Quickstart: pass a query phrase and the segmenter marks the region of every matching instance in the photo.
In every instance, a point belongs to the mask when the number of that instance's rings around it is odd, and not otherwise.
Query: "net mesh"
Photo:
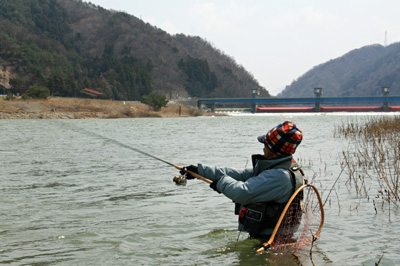
[[[322,213],[320,201],[316,191],[310,186],[306,186],[299,192],[291,203],[281,223],[274,240],[273,249],[282,249],[290,246],[293,247],[298,247],[317,240],[316,238],[320,231],[320,226],[322,226],[323,213]]]

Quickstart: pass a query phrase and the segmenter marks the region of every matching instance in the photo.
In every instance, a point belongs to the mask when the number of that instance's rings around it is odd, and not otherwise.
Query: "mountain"
[[[49,88],[53,96],[66,96],[83,97],[82,89],[87,88],[101,92],[103,98],[121,100],[139,100],[144,96],[154,92],[172,98],[185,97],[250,97],[252,89],[260,89],[265,97],[269,96],[268,92],[259,85],[255,78],[232,58],[199,37],[178,34],[173,36],[129,14],[106,9],[80,0],[0,0],[0,85],[21,93],[31,86],[35,84]]]
[[[323,96],[382,96],[381,87],[386,86],[391,87],[391,95],[400,95],[400,43],[395,43],[388,46],[376,45],[366,46],[349,52],[338,58],[314,67],[289,85],[277,97],[314,97],[313,87],[323,87]]]

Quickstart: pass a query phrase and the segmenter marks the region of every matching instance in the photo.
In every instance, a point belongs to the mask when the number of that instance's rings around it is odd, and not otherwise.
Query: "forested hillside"
[[[281,97],[314,97],[313,88],[320,87],[324,88],[323,96],[381,96],[381,86],[387,86],[391,87],[391,95],[400,95],[400,43],[396,43],[385,47],[380,45],[366,46],[362,48],[351,51],[341,57],[317,66],[309,71],[285,88],[286,89],[277,96]]]
[[[141,100],[143,96],[154,93],[174,98],[183,97],[251,97],[251,91],[260,87],[255,78],[234,60],[199,37],[180,35],[173,36],[131,15],[106,9],[78,0],[0,0],[0,85],[8,88],[10,84],[14,92],[22,92],[32,85],[39,85],[49,88],[52,95],[82,97],[81,90],[85,88],[93,89],[103,93],[102,98],[121,100]],[[262,89],[262,96],[269,96],[268,92]]]

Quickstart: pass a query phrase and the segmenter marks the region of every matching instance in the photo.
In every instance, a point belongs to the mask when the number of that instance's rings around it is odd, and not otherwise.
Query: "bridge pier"
[[[314,112],[321,112],[321,104],[320,99],[323,92],[323,88],[314,88],[314,93],[316,97]]]
[[[257,104],[253,102],[252,104],[251,102],[251,110],[250,108],[251,112],[252,113],[256,113],[257,111]]]
[[[256,113],[257,109],[257,105],[255,101],[254,100],[251,104],[251,113]],[[252,92],[252,98],[255,99],[256,99],[256,97],[260,94],[259,89],[253,89]]]
[[[386,87],[382,87],[382,93],[385,98],[384,97],[383,106],[383,110],[384,112],[388,112],[389,110],[389,106],[387,98],[387,96],[390,92],[390,87],[384,86]]]

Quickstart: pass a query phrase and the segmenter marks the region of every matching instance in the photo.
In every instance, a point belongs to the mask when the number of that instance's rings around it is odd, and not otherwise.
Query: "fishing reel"
[[[184,174],[179,176],[175,176],[173,179],[173,182],[178,186],[186,186],[187,182],[187,173]]]

